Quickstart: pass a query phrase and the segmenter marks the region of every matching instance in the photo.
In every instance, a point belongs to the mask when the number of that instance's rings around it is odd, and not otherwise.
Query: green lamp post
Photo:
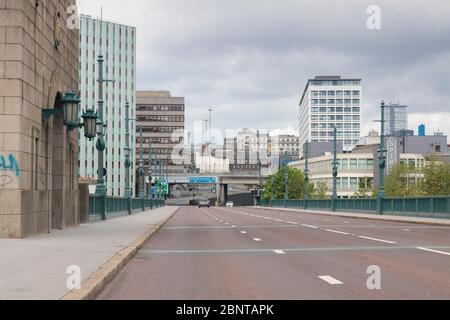
[[[289,184],[288,186],[289,180],[289,169],[287,165],[286,165],[284,169],[285,173],[284,174],[284,181],[285,187],[284,200],[284,204],[285,208],[287,207],[287,203],[289,198]]]
[[[307,209],[307,204],[309,197],[308,191],[309,181],[309,141],[307,140],[304,147],[304,157],[305,161],[304,178],[304,209]]]
[[[129,214],[131,215],[132,213],[132,190],[130,186],[130,170],[132,162],[131,154],[130,141],[130,137],[129,124],[130,120],[129,115],[129,103],[127,100],[126,105],[126,113],[125,126],[126,130],[125,137],[125,145],[126,143],[125,152],[125,165],[126,173],[125,180],[125,197],[127,200],[127,209]]]
[[[337,150],[337,129],[335,125],[334,130],[333,153],[332,171],[333,179],[333,184],[332,205],[332,211],[336,211],[337,191],[337,181],[338,171]]]
[[[106,123],[104,123],[103,114],[104,101],[103,100],[103,83],[114,82],[114,80],[110,80],[104,79],[103,74],[103,65],[104,61],[102,52],[100,46],[100,52],[98,56],[98,100],[98,110],[97,133],[98,138],[97,139],[96,148],[98,152],[98,167],[97,174],[98,176],[96,188],[96,196],[100,198],[100,212],[103,220],[106,220],[107,196],[107,190],[105,180],[105,176],[107,173],[104,167],[104,152],[106,148],[105,135]]]
[[[386,162],[387,150],[385,144],[385,104],[383,100],[381,106],[381,130],[379,150],[378,149],[379,157],[379,191],[377,199],[378,214],[382,214],[383,210],[383,200],[385,197],[385,176]]]

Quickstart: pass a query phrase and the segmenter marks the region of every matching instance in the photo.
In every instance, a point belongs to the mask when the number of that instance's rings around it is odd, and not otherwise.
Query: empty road
[[[308,299],[450,299],[450,228],[426,225],[369,220],[247,208],[209,208],[182,207],[174,216],[125,267],[100,295],[98,299],[138,299],[191,300],[242,299],[269,300],[287,299],[291,300]]]

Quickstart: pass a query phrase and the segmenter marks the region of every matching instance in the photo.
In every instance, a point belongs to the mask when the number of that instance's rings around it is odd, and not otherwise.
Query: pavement
[[[128,263],[97,297],[102,300],[120,299],[213,300],[249,300],[372,299],[450,299],[450,227],[406,222],[372,220],[279,210],[264,210],[260,208],[206,208],[182,207],[176,213]]]
[[[254,207],[255,209],[270,210],[282,211],[286,212],[307,213],[318,215],[345,217],[374,220],[379,220],[399,222],[405,222],[423,224],[435,225],[450,226],[450,219],[427,218],[410,216],[403,216],[383,214],[384,215],[366,213],[348,212],[339,212],[316,210],[310,210],[287,208],[270,208]],[[450,212],[449,215],[450,218]]]
[[[81,280],[85,281],[100,268],[119,252],[144,235],[156,230],[177,211],[178,207],[166,207],[133,215],[85,225],[60,231],[54,231],[50,234],[23,240],[0,239],[0,300],[54,300],[63,298],[69,291],[66,284],[69,276],[66,272],[69,266],[79,266],[81,271]]]

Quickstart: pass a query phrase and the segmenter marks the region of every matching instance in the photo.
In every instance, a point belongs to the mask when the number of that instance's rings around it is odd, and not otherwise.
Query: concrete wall
[[[63,0],[39,1],[38,6],[36,0],[0,0],[0,237],[23,238],[78,224],[77,139],[77,131],[68,132],[62,123],[61,117],[54,117],[45,124],[42,119],[42,108],[55,108],[55,101],[59,91],[62,96],[67,90],[78,92],[78,30],[68,30],[66,22],[67,16],[67,7],[74,4],[76,0]],[[56,48],[55,39],[60,40],[60,46]]]

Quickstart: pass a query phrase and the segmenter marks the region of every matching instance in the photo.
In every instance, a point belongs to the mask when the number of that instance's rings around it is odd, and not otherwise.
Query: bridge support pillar
[[[228,200],[228,185],[226,184],[220,184],[219,187],[218,192],[219,190],[218,196],[219,194],[219,203],[226,203]]]

